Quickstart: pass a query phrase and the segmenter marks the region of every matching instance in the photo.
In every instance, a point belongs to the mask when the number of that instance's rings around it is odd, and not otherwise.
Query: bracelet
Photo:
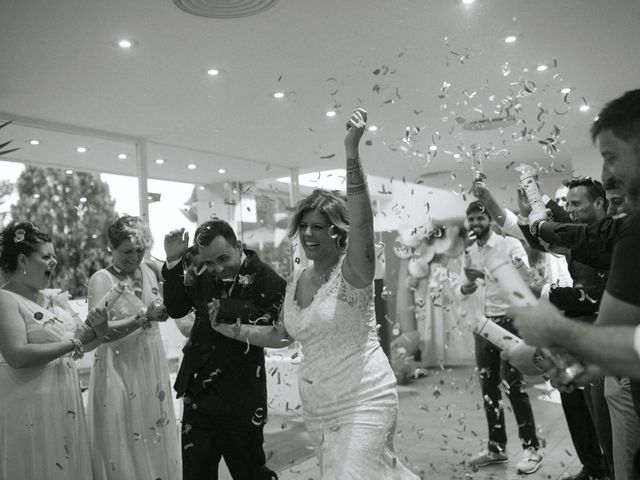
[[[72,355],[71,355],[74,360],[78,360],[84,357],[84,346],[82,342],[78,339],[74,338],[71,338],[70,340],[73,347]]]

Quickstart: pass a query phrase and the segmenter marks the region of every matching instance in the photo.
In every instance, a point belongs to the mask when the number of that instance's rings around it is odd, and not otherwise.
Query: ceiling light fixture
[[[506,42],[504,43],[512,43],[516,42],[517,38],[515,35],[509,35],[511,36],[507,36],[504,41]]]
[[[327,111],[326,114],[327,117],[334,117],[336,116],[336,112],[331,110],[332,111]]]
[[[273,92],[273,97],[277,99],[281,99],[285,97],[285,93],[283,92],[275,92],[274,94]]]
[[[165,162],[165,160],[161,158],[159,158],[155,160],[155,163],[158,165],[163,165]]]
[[[472,4],[476,1],[474,0],[462,0],[463,4],[468,5]]]
[[[565,95],[570,93],[572,90],[573,89],[569,87],[565,87],[560,90],[560,93],[565,94]]]
[[[220,70],[213,68],[212,69],[208,69],[206,73],[210,76],[215,76],[219,75],[220,71]]]
[[[195,164],[192,163],[187,165],[187,168],[191,170],[195,170],[197,168],[196,164]]]
[[[543,72],[547,70],[548,68],[548,66],[546,65],[540,65],[536,67],[536,70],[539,72]]]
[[[369,131],[374,132],[378,130],[378,126],[374,125],[370,125],[368,128]]]
[[[590,110],[590,106],[585,104],[579,107],[579,110],[582,112],[586,112]]]
[[[122,39],[118,41],[117,42],[117,46],[121,48],[122,49],[126,50],[137,47],[138,46],[138,42],[132,39]]]
[[[218,173],[221,174],[225,174],[226,172],[227,171],[223,168],[219,168],[221,169],[218,169]]]
[[[122,160],[124,160],[128,158],[127,154],[121,153],[119,155],[118,153],[118,158]]]
[[[36,146],[34,145],[39,145],[40,143],[40,141],[35,139],[33,139],[29,141],[30,144]]]
[[[437,151],[438,147],[435,145],[431,145],[429,148],[429,150],[433,152]]]
[[[77,147],[76,150],[78,153],[85,153],[87,152],[87,148],[82,146],[79,147]]]
[[[73,170],[69,169],[64,172],[68,175],[69,175],[73,174]]]

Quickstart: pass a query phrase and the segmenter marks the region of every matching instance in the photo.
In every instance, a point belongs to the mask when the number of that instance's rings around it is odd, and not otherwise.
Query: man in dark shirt
[[[586,386],[583,391],[561,392],[562,405],[569,429],[577,454],[583,465],[581,472],[569,478],[577,480],[592,478],[605,478],[613,468],[613,453],[610,414],[605,397],[603,380],[599,379]],[[600,301],[605,287],[610,254],[600,253],[600,257],[604,256],[599,269],[585,264],[577,260],[573,254],[573,250],[568,250],[565,254],[570,274],[574,282],[573,287],[543,288],[542,295],[571,318],[590,323],[595,322]],[[604,190],[601,183],[588,177],[583,177],[568,182],[568,187],[566,211],[573,222],[592,223],[606,218],[607,205]],[[540,248],[539,237],[534,237],[529,234],[535,232],[540,223],[535,223],[531,232],[525,227],[523,233],[533,248]],[[556,217],[566,218],[553,202],[550,206],[556,213]],[[600,450],[600,446],[605,454],[607,465]]]
[[[605,292],[603,296],[596,324],[592,326],[572,321],[562,316],[549,303],[541,302],[538,306],[514,310],[510,312],[516,319],[516,325],[526,342],[535,346],[561,346],[578,357],[601,368],[590,366],[582,381],[587,381],[593,375],[599,376],[603,369],[610,374],[629,376],[640,380],[640,339],[637,334],[640,328],[640,296],[638,290],[640,283],[640,213],[636,212],[625,219],[619,232],[615,237],[611,267]],[[592,136],[599,149],[607,167],[613,176],[623,183],[629,201],[636,209],[640,201],[640,88],[627,93],[606,105],[592,126]],[[629,460],[626,471],[616,472],[618,478],[636,478],[640,477],[637,459],[634,471]],[[638,403],[633,382],[632,389],[637,410]]]
[[[222,456],[235,480],[275,480],[278,476],[265,466],[266,460],[263,448],[263,428],[267,418],[267,399],[264,349],[229,338],[213,330],[211,322],[239,323],[256,325],[271,324],[277,319],[287,283],[272,269],[261,261],[254,251],[243,249],[230,224],[220,220],[210,220],[196,229],[194,246],[188,248],[188,238],[183,229],[170,232],[165,238],[167,264],[163,267],[165,304],[170,317],[179,318],[194,310],[196,317],[174,386],[178,397],[184,397],[182,442],[183,480],[218,479],[218,463]],[[190,253],[198,258],[198,275],[190,275],[188,258]]]

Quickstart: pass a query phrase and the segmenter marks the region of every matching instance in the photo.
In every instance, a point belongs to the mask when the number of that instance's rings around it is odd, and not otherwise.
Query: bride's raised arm
[[[347,206],[349,211],[349,231],[346,257],[343,266],[343,275],[348,282],[358,288],[364,288],[372,283],[375,271],[375,258],[373,228],[373,216],[366,178],[359,156],[359,143],[365,129],[367,117],[367,112],[362,109],[356,109],[347,123],[347,132],[344,140],[346,157]]]

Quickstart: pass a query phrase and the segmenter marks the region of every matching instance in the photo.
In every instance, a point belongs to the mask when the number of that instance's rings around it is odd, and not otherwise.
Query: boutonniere
[[[243,275],[239,274],[238,277],[238,283],[243,289],[249,286],[253,283],[256,273],[248,275]]]

